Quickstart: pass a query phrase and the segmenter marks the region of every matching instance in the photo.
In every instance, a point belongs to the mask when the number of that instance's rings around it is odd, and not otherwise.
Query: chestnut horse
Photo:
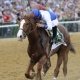
[[[52,79],[56,79],[58,75],[60,67],[60,66],[62,63],[63,60],[63,72],[66,77],[67,72],[67,68],[68,54],[69,51],[75,52],[75,50],[72,45],[70,38],[70,36],[68,32],[65,28],[64,26],[60,25],[58,26],[59,30],[63,33],[64,39],[65,43],[66,41],[67,46],[61,45],[55,49],[51,51],[50,37],[49,36],[46,31],[42,28],[37,26],[36,23],[38,23],[39,19],[38,21],[33,15],[29,14],[25,16],[24,17],[21,21],[20,23],[20,27],[17,35],[18,39],[21,40],[25,37],[27,36],[29,42],[28,46],[28,50],[27,51],[30,58],[29,65],[27,70],[25,74],[26,78],[33,79],[34,77],[35,76],[30,73],[35,70],[33,69],[36,64],[37,63],[38,63],[37,68],[36,80],[42,80],[41,75],[41,70],[43,66],[45,70],[46,68],[46,66],[45,66],[47,62],[47,61],[51,62],[49,61],[51,56],[56,53],[58,57],[57,62],[56,69],[55,67],[54,74],[54,78]]]

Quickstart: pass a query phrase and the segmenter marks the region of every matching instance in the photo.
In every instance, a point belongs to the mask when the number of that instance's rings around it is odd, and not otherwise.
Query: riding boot
[[[55,44],[55,39],[57,35],[57,26],[56,26],[51,29],[53,30],[48,30],[49,34],[51,38],[50,40],[50,44],[53,44],[53,41]],[[47,30],[46,29],[46,31],[47,31]]]
[[[55,39],[57,35],[57,26],[56,26],[52,28],[53,36],[52,35],[52,40],[55,44]]]
[[[56,26],[52,28],[53,34],[53,38],[55,38],[57,34],[57,26]]]

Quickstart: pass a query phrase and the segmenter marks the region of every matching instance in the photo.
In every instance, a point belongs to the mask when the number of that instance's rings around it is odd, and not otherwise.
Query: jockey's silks
[[[32,13],[34,14],[36,18],[41,19],[42,17],[41,12],[37,9],[32,9]],[[57,17],[57,15],[55,13],[48,10],[47,10],[49,13],[51,17],[51,20],[55,20]],[[45,11],[44,9],[43,11]],[[46,15],[46,14],[45,13],[45,15]]]
[[[39,10],[37,9],[32,9],[32,12],[36,18],[41,19],[41,14]]]
[[[51,19],[51,20],[55,20],[57,17],[57,16],[54,12],[50,11],[47,11],[50,13]]]

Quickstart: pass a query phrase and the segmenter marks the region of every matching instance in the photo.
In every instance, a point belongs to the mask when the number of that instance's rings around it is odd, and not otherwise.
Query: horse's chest
[[[34,58],[35,59],[41,56],[42,55],[41,48],[39,46],[33,45],[34,46],[29,46],[28,48],[28,52],[29,56],[33,59]]]
[[[28,48],[30,52],[38,52],[38,50],[42,47],[38,44],[34,44],[30,46],[28,47],[30,48]]]

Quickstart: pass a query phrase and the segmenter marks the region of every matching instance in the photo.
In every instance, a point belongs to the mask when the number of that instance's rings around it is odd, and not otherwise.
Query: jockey
[[[51,40],[52,42],[55,37],[56,37],[57,33],[57,27],[59,22],[58,21],[57,14],[56,16],[55,12],[53,12],[50,10],[42,10],[36,9],[32,9],[31,13],[37,18],[40,20],[41,20],[45,21],[46,25],[41,25],[37,24],[41,27],[43,27],[49,31],[50,31],[51,34],[52,32],[52,40]]]

